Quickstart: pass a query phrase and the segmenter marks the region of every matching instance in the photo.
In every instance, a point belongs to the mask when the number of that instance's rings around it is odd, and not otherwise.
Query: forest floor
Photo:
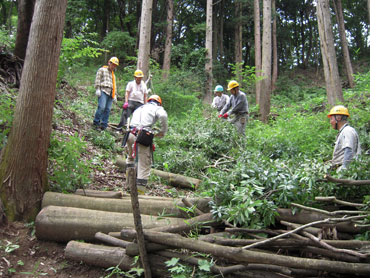
[[[14,222],[0,228],[0,278],[21,277],[34,277],[85,278],[85,277],[98,278],[107,276],[110,272],[107,272],[105,268],[90,266],[77,262],[70,261],[65,258],[64,251],[67,244],[61,243],[38,240],[34,234],[34,225],[20,222]],[[105,188],[109,190],[122,191],[125,186],[125,175],[119,171],[111,159],[105,159],[101,170],[94,169],[92,178],[93,182],[87,189],[92,189],[101,190]],[[66,116],[72,118],[73,127],[55,126],[54,129],[59,132],[73,135],[73,130],[82,131],[92,128],[92,117],[89,118],[84,125],[75,119],[75,115],[68,111],[62,111]],[[159,196],[170,196],[167,190],[169,186],[158,184],[150,184],[150,190],[145,194]],[[90,157],[100,150],[88,141],[88,147],[85,155],[86,159],[90,159]],[[65,95],[71,97],[75,98],[76,89],[69,86],[65,88]],[[109,132],[115,136],[118,143],[121,141],[123,135],[108,128],[106,131],[97,131],[100,132]]]

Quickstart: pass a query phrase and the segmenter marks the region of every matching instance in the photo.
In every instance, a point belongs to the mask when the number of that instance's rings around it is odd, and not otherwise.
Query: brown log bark
[[[132,213],[132,206],[130,198],[117,199],[99,198],[89,197],[72,194],[67,194],[52,192],[45,192],[42,202],[42,208],[52,205],[55,206],[72,207],[114,212]],[[141,213],[147,215],[152,215],[156,216],[161,215],[184,218],[182,217],[189,217],[180,207],[187,208],[180,200],[178,204],[173,200],[148,199],[142,198],[140,200]]]
[[[77,189],[75,193],[76,195],[80,195],[89,197],[108,198],[116,199],[120,199],[123,197],[123,193],[120,191],[104,191],[85,189]]]
[[[120,269],[125,271],[137,266],[134,263],[134,258],[126,255],[125,253],[125,249],[118,247],[114,247],[85,243],[74,241],[70,241],[67,245],[65,251],[65,257],[70,260],[84,263],[90,265],[102,267],[106,268],[110,267],[114,267],[118,265]],[[154,255],[150,254],[149,257],[149,261],[152,266],[152,271],[155,277],[161,277],[165,278],[171,276],[167,271],[164,263],[166,259],[159,256]]]
[[[332,177],[328,175],[325,175],[325,178],[329,181],[340,184],[345,185],[370,185],[370,180],[354,180],[340,179]]]
[[[327,271],[328,272],[354,274],[365,275],[369,275],[370,271],[370,264],[351,263],[313,259],[298,258],[287,256],[270,254],[238,248],[224,246],[220,246],[206,242],[182,237],[176,234],[163,233],[144,230],[144,235],[147,240],[157,243],[164,244],[177,248],[183,248],[198,252],[207,253],[233,262],[246,263],[252,263],[269,264],[289,267]],[[134,231],[131,231],[130,236],[133,237]]]
[[[106,233],[116,231],[120,231],[127,227],[134,227],[133,216],[131,213],[126,213],[110,212],[68,207],[49,206],[42,209],[35,219],[36,235],[38,239],[55,241],[60,242],[67,242],[71,240],[81,240],[94,241],[96,232],[101,232]],[[182,223],[185,220],[181,218],[169,218],[146,215],[142,215],[143,228],[150,228]]]
[[[293,214],[291,209],[278,208],[277,211],[280,215],[275,218],[279,221],[282,220],[294,223],[302,224],[306,224],[312,222],[329,218],[329,216],[317,212],[301,210]],[[329,224],[323,224],[323,226],[328,227],[332,227],[336,226],[337,232],[343,232],[351,234],[355,234],[359,233],[363,231],[363,229],[359,227],[356,227],[354,223],[350,222],[343,222],[345,223]]]
[[[151,169],[151,173],[156,175],[168,181],[170,185],[183,188],[192,189],[197,188],[201,182],[201,180],[195,178],[183,176],[183,175],[171,173],[166,172],[155,169]],[[126,163],[125,159],[121,158],[117,158],[115,165],[119,167],[120,170],[124,172],[126,169]]]

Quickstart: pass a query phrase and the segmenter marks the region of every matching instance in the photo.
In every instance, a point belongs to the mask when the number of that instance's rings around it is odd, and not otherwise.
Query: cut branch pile
[[[152,277],[171,277],[164,263],[174,257],[180,259],[181,264],[197,267],[200,260],[206,260],[199,253],[208,254],[207,258],[214,263],[210,271],[219,277],[369,277],[370,272],[369,255],[369,242],[354,239],[356,233],[367,229],[354,224],[366,217],[357,205],[351,203],[356,210],[349,211],[341,210],[330,212],[292,204],[299,212],[292,214],[290,209],[278,209],[279,214],[275,227],[260,230],[237,228],[215,220],[205,205],[194,208],[195,203],[204,204],[205,200],[198,199],[170,200],[166,198],[139,196],[143,236]],[[61,194],[49,192],[44,195],[43,208],[36,219],[36,234],[39,239],[44,239],[68,242],[65,251],[66,258],[105,268],[118,265],[121,270],[128,270],[135,267],[133,257],[140,254],[132,213],[128,212],[131,201],[129,196],[100,198],[76,195],[61,196]],[[193,207],[192,213],[180,214],[177,210],[180,203],[183,209],[187,206]],[[331,197],[319,199],[324,202],[328,201],[337,204],[343,202],[346,208],[349,204]],[[195,231],[199,235],[197,239],[187,237],[190,231]],[[166,211],[171,213],[173,217],[160,217]],[[224,232],[209,233],[214,230],[219,230]],[[74,241],[85,240],[89,243]],[[99,193],[92,192],[95,196]],[[91,209],[88,203],[92,203]]]

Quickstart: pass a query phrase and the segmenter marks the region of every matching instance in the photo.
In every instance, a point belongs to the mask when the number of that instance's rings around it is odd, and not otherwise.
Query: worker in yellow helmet
[[[327,116],[330,120],[330,124],[332,128],[339,131],[337,136],[333,153],[333,157],[330,162],[333,167],[340,169],[346,169],[349,163],[356,157],[361,153],[361,149],[358,135],[355,129],[348,124],[347,120],[350,115],[348,109],[341,105],[339,105],[332,108]]]
[[[245,135],[245,129],[247,124],[248,118],[248,112],[249,112],[247,99],[246,94],[239,89],[239,84],[236,80],[231,80],[228,84],[227,90],[231,92],[231,95],[228,101],[225,105],[220,112],[218,117],[222,119],[222,117],[226,119],[232,115],[235,116],[229,121],[235,125],[239,133]]]
[[[122,113],[119,124],[116,128],[117,130],[121,131],[122,127],[126,124],[127,120],[137,108],[146,103],[148,95],[148,90],[145,82],[142,80],[144,76],[143,72],[138,69],[134,73],[134,80],[129,82],[126,87],[125,96],[125,101],[123,107]]]
[[[139,194],[144,194],[150,173],[153,155],[154,146],[153,145],[153,137],[163,137],[166,133],[168,129],[168,118],[167,113],[162,106],[162,101],[159,95],[153,95],[148,98],[148,102],[138,108],[133,112],[130,124],[130,131],[127,140],[127,167],[135,167],[135,161],[137,161],[137,176],[136,183]],[[153,126],[158,120],[160,124],[160,130],[153,135]]]
[[[112,106],[112,102],[116,102],[117,98],[116,78],[114,72],[116,68],[119,64],[119,59],[116,57],[112,57],[108,62],[108,66],[104,66],[99,69],[96,74],[95,84],[96,94],[98,98],[98,106],[93,122],[94,127],[98,130],[99,126],[102,130],[107,129],[109,116]]]

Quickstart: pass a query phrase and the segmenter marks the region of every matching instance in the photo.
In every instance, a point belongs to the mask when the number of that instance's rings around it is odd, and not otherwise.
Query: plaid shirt
[[[112,83],[112,74],[108,69],[107,67],[101,67],[97,72],[95,82],[95,89],[100,89],[109,95],[111,95],[113,86]]]

